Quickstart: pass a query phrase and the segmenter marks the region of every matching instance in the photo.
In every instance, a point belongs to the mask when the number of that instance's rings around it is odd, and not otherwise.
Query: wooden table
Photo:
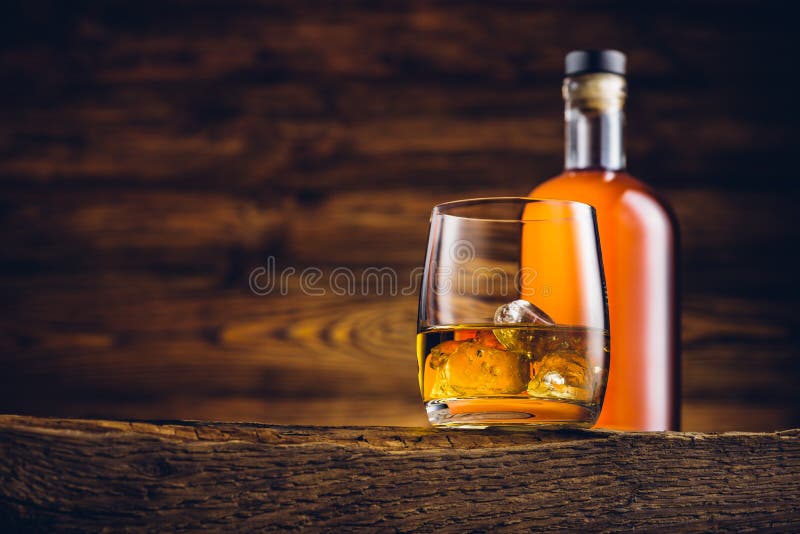
[[[124,530],[251,530],[289,528],[316,531],[337,531],[353,529],[415,531],[468,531],[668,529],[686,531],[735,530],[800,531],[800,429],[773,433],[627,433],[596,430],[519,432],[455,431],[394,427],[300,427],[240,423],[158,422],[58,419],[0,415],[0,529]]]

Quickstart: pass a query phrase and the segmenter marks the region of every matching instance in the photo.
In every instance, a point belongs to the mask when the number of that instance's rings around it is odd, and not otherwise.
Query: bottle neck
[[[623,140],[625,87],[625,78],[612,74],[598,73],[583,75],[565,79],[563,90],[565,101],[565,170],[595,169],[612,170],[624,170],[626,162]]]

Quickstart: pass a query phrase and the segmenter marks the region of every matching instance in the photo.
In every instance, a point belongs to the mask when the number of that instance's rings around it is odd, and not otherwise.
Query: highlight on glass
[[[605,284],[594,209],[590,205],[568,201],[509,197],[464,200],[440,204],[433,209],[419,306],[417,345],[420,389],[430,422],[435,426],[482,428],[493,426],[591,426],[600,414],[609,368],[609,328]]]

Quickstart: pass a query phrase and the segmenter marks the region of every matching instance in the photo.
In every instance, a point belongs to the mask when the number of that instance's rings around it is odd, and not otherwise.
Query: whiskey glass
[[[610,360],[608,314],[604,276],[594,208],[579,202],[510,197],[461,200],[433,207],[419,306],[417,345],[420,389],[430,423],[437,427],[485,428],[492,426],[592,426],[600,414],[606,385]]]

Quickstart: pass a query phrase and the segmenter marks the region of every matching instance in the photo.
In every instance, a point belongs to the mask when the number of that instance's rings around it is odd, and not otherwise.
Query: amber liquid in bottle
[[[592,72],[566,78],[563,89],[566,105],[566,166],[562,174],[543,183],[529,192],[531,197],[580,201],[595,206],[607,288],[611,337],[609,378],[604,404],[596,426],[616,429],[654,431],[679,429],[679,333],[676,276],[677,233],[675,220],[669,208],[649,187],[626,172],[622,133],[624,120],[623,107],[626,94],[625,78],[617,74]]]

